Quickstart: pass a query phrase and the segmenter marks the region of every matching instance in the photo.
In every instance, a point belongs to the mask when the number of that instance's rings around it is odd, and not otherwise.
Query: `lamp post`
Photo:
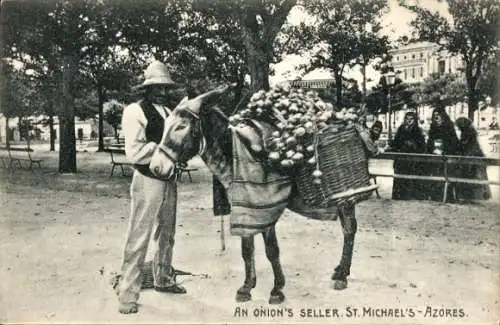
[[[387,84],[388,88],[388,141],[391,142],[392,140],[392,125],[391,121],[392,117],[391,96],[391,89],[395,82],[395,74],[393,73],[389,73],[385,75],[386,86]]]
[[[465,111],[464,107],[468,100],[468,96],[464,96],[463,102],[461,104],[461,112],[459,112],[463,115],[465,112]]]

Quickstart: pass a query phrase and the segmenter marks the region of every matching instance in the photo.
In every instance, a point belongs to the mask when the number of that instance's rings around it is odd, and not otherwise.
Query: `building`
[[[414,42],[389,51],[391,58],[390,64],[393,68],[397,75],[403,82],[411,84],[424,81],[428,77],[433,74],[461,74],[464,67],[463,61],[458,56],[454,56],[445,51],[440,51],[437,44],[429,42]],[[460,103],[451,107],[447,107],[446,110],[452,120],[454,120],[459,117],[468,115],[468,108],[467,103]],[[418,111],[420,124],[425,129],[429,129],[433,107],[425,107],[420,107]],[[396,128],[403,122],[405,111],[399,111],[394,113],[393,124],[393,129]],[[478,113],[476,112],[475,121],[492,118],[478,117]],[[387,128],[387,116],[380,116]],[[478,127],[484,127],[482,123],[478,123]]]
[[[449,73],[459,73],[463,67],[462,61],[459,57],[451,55],[445,51],[439,51],[438,45],[430,42],[416,42],[388,51],[392,58],[391,64],[400,79],[407,83],[411,83],[420,82],[434,73],[444,74]]]
[[[93,139],[93,137],[97,137],[98,131],[98,117],[89,119],[81,120],[75,117],[75,136],[77,140]],[[0,143],[6,143],[6,135],[8,132],[10,141],[22,141],[20,132],[19,131],[19,118],[8,118],[8,128],[6,122],[6,118],[0,114]],[[49,127],[46,123],[42,123],[43,120],[47,120],[45,116],[31,116],[29,119],[34,127],[32,134],[32,139],[44,141],[50,141],[50,132]],[[110,137],[114,135],[114,129],[104,120],[104,137]],[[58,118],[54,116],[54,132],[57,140],[59,133],[59,125]]]

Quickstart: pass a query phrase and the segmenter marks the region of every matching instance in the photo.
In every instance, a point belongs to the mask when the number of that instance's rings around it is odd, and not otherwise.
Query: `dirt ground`
[[[111,272],[118,270],[127,222],[129,201],[128,188],[130,178],[119,176],[109,177],[109,158],[103,154],[79,153],[78,161],[81,172],[74,175],[59,175],[55,169],[54,157],[47,155],[42,171],[0,171],[0,249],[0,323],[249,323],[450,324],[498,324],[500,319],[500,253],[500,221],[497,189],[494,200],[478,204],[464,205],[429,202],[389,200],[391,179],[381,181],[381,199],[373,198],[360,204],[357,209],[359,227],[348,289],[341,291],[334,290],[329,276],[341,257],[342,233],[339,223],[314,221],[288,211],[282,217],[277,226],[282,261],[287,281],[285,289],[286,301],[281,305],[269,305],[267,301],[273,281],[271,267],[266,259],[261,238],[256,238],[257,286],[253,291],[253,301],[237,304],[234,299],[236,290],[243,282],[243,265],[240,255],[239,238],[228,236],[228,217],[225,218],[226,250],[220,251],[220,219],[212,216],[211,177],[199,162],[194,162],[202,169],[194,174],[192,184],[186,178],[179,186],[179,207],[174,266],[190,272],[208,274],[208,278],[184,276],[179,278],[188,290],[188,295],[176,296],[149,291],[142,292],[140,311],[135,315],[122,315],[117,312],[117,298],[108,283]]]

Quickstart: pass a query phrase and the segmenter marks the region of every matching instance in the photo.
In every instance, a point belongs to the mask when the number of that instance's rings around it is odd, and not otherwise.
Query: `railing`
[[[437,176],[414,175],[398,174],[389,174],[371,173],[371,177],[388,177],[400,179],[425,180],[429,181],[444,182],[443,202],[447,202],[446,201],[450,183],[458,183],[490,185],[500,185],[500,181],[496,180],[481,180],[465,178],[453,177],[449,177],[449,170],[450,164],[457,165],[477,165],[500,166],[500,159],[493,158],[466,156],[446,155],[420,154],[396,153],[384,152],[370,159],[393,160],[408,160],[414,162],[441,163],[443,166],[443,176]]]

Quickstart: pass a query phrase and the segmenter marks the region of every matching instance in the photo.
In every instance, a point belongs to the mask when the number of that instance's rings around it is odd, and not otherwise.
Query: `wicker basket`
[[[340,128],[336,126],[329,126],[322,131],[318,136],[317,145],[317,157],[319,168],[322,172],[321,180],[321,184],[314,184],[312,174],[316,167],[312,165],[303,165],[297,171],[295,179],[298,190],[307,205],[318,207],[329,207],[347,203],[353,204],[368,198],[378,186],[370,184],[367,159],[363,143],[354,126]]]

